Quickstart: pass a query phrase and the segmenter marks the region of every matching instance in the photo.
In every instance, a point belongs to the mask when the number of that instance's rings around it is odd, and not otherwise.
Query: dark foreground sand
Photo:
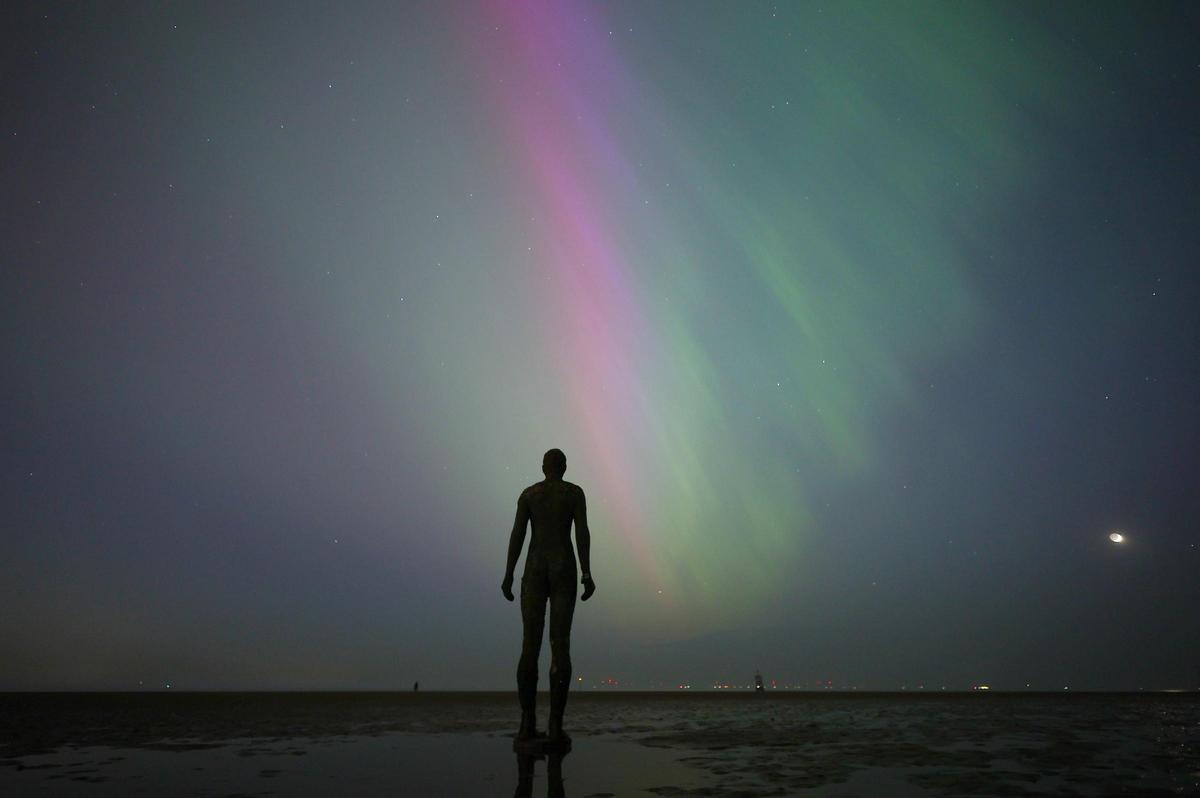
[[[571,797],[612,795],[677,796],[840,795],[951,796],[1200,795],[1200,694],[912,694],[748,693],[582,693],[572,697],[567,718],[577,745],[559,764],[562,793]],[[518,783],[522,764],[510,748],[516,697],[497,693],[162,693],[154,694],[0,694],[0,795],[450,795],[477,796],[510,795],[531,785]],[[534,764],[532,794],[541,796],[558,787],[544,760]]]

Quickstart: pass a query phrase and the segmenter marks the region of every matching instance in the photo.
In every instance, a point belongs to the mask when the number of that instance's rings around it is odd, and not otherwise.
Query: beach
[[[742,691],[661,693],[582,692],[571,697],[567,719],[574,750],[559,759],[523,759],[511,749],[518,708],[512,693],[21,693],[0,695],[0,793],[7,796],[218,795],[378,795],[753,796],[757,795],[1076,796],[1200,794],[1200,693],[1083,694],[981,693],[932,694]]]

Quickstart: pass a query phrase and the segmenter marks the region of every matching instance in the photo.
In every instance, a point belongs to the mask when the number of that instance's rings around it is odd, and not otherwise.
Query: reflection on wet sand
[[[1200,694],[1009,694],[993,692],[952,695],[846,694],[714,694],[580,694],[571,700],[576,749],[570,759],[571,794],[636,796],[695,795],[955,795],[1175,795],[1196,793],[1200,755]],[[0,795],[36,795],[51,798],[123,798],[127,795],[259,794],[267,784],[275,795],[327,795],[333,790],[352,796],[439,795],[491,798],[512,789],[512,693],[395,694],[0,694]],[[565,793],[561,761],[537,765],[536,758],[518,765],[518,796],[543,792],[538,769],[548,777],[551,796]]]
[[[540,760],[547,760],[546,766],[547,780],[547,798],[565,798],[562,774],[562,761],[570,750],[566,752],[554,753],[547,755],[523,753],[517,753],[518,783],[513,798],[532,798],[533,792],[533,784],[536,762]]]

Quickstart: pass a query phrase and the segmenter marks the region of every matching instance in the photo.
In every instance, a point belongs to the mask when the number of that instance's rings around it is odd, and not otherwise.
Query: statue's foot
[[[572,741],[569,735],[563,730],[561,719],[557,719],[552,717],[549,724],[549,732],[547,736],[547,741],[557,746],[570,746]]]
[[[517,735],[517,740],[530,740],[545,737],[544,733],[538,731],[536,727],[536,716],[532,713],[522,713],[522,717],[520,726]]]

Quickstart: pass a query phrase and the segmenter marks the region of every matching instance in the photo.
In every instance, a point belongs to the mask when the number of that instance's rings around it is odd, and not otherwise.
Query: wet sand
[[[573,696],[567,712],[575,749],[560,762],[521,761],[510,747],[516,717],[515,696],[508,693],[261,693],[0,694],[0,795],[23,795],[429,795],[481,796],[522,794],[679,796],[840,795],[949,796],[1200,795],[1200,694],[1059,694],[649,693],[583,693]]]

